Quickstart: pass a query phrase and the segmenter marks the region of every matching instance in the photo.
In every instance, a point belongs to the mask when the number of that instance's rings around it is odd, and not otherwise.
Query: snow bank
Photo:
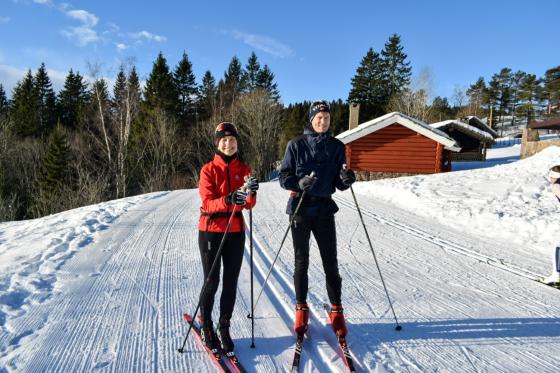
[[[157,198],[163,193],[152,193],[108,202],[67,211],[39,219],[23,221],[0,223],[0,327],[8,327],[10,319],[25,314],[29,305],[41,303],[52,296],[56,289],[58,270],[67,260],[94,241],[96,232],[107,229],[116,218],[132,207],[149,199]]]
[[[520,161],[488,168],[431,175],[425,175],[358,183],[353,187],[357,193],[372,195],[402,208],[433,219],[443,224],[449,225],[473,233],[508,242],[513,242],[546,254],[560,241],[560,221],[559,206],[550,189],[550,183],[546,177],[550,164],[555,160],[560,158],[560,147],[550,147],[531,157]]]

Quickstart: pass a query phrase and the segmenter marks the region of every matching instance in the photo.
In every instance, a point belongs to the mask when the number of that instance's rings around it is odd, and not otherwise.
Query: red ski
[[[235,373],[246,373],[245,369],[241,365],[236,355],[232,352],[228,354],[224,353],[221,348],[211,350],[204,345],[201,334],[200,326],[198,322],[194,322],[192,318],[189,314],[185,313],[184,312],[183,317],[189,324],[192,324],[192,328],[197,339],[207,352],[221,372],[228,373],[232,372]]]
[[[350,372],[355,372],[355,369],[353,359],[345,337],[339,337],[337,334],[337,338],[343,357],[343,359],[347,368]],[[322,305],[327,313],[327,316],[329,316],[330,310],[330,306],[327,304]],[[328,321],[329,325],[330,323],[330,317],[327,317]]]

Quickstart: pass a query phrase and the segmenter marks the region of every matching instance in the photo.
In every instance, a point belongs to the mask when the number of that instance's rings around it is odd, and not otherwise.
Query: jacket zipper
[[[229,171],[229,163],[226,163],[226,170],[227,188],[227,194],[228,196],[231,192],[230,178]],[[227,205],[227,213],[229,213],[229,205]]]

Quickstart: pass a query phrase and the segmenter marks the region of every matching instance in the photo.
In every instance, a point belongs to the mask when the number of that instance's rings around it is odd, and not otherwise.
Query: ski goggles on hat
[[[559,179],[560,177],[560,172],[555,171],[551,170],[549,172],[549,177],[552,178]]]

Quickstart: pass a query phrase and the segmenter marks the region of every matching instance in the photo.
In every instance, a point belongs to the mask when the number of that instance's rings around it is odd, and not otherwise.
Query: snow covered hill
[[[442,371],[555,372],[560,351],[560,292],[532,280],[549,272],[549,252],[559,239],[559,209],[543,176],[549,164],[560,157],[560,148],[549,148],[530,159],[485,169],[358,183],[355,188],[402,330],[394,331],[395,324],[349,190],[335,195],[341,211],[337,214],[339,261],[343,285],[343,298],[350,329],[349,342],[359,370],[409,372]],[[35,220],[0,224],[0,372],[166,371],[171,372],[216,370],[194,339],[190,337],[184,355],[176,352],[187,329],[180,313],[194,310],[202,282],[196,227],[199,201],[196,189],[146,195],[90,206]],[[237,350],[243,364],[253,372],[286,371],[292,358],[294,293],[292,285],[293,248],[288,238],[256,312],[256,349],[249,348],[251,332],[248,314],[250,307],[248,251],[242,269],[232,332],[237,341]],[[318,250],[313,245],[310,269],[310,302],[313,313],[302,361],[306,371],[343,371],[344,366],[320,306],[327,298]],[[275,183],[263,183],[254,213],[256,293],[268,270],[288,223],[284,210],[287,193]]]

